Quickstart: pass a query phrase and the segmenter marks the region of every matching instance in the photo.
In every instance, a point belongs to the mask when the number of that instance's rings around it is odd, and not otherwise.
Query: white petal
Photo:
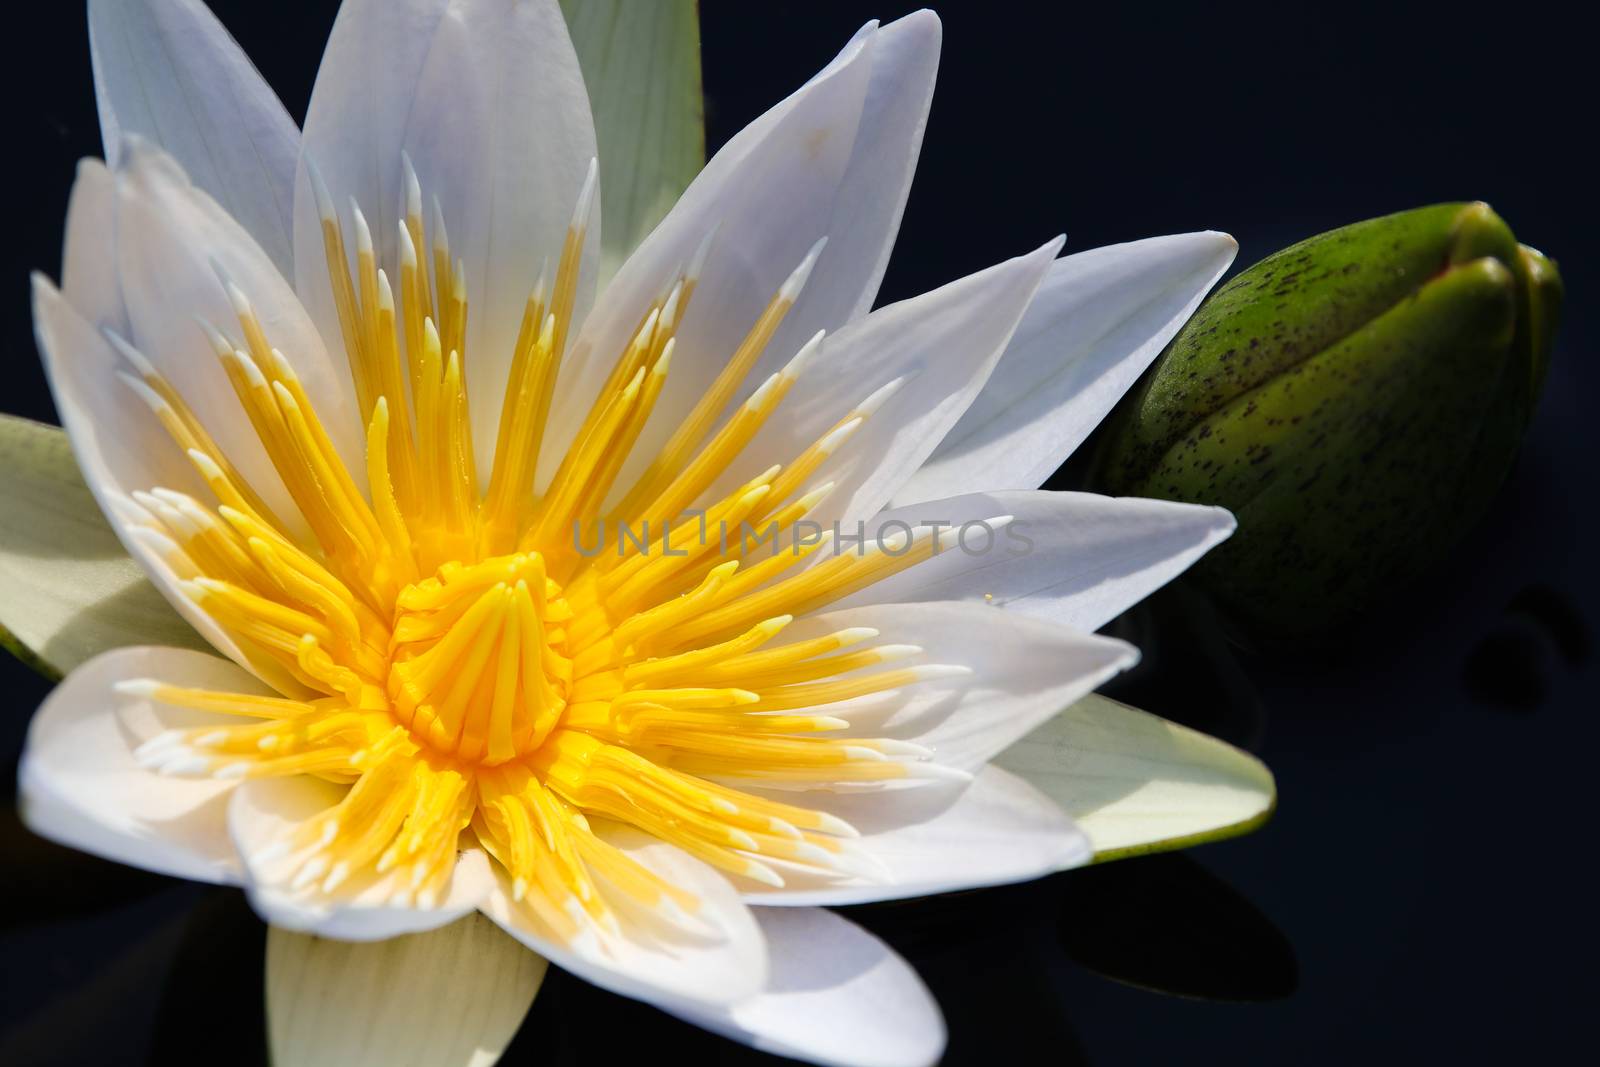
[[[63,285],[60,291],[40,274],[33,275],[35,331],[63,423],[71,434],[67,408],[84,412],[86,429],[102,428],[118,445],[105,456],[123,474],[141,479],[133,484],[144,489],[165,475],[181,480],[187,463],[156,420],[128,387],[117,379],[116,371],[129,369],[97,328],[105,327],[131,335],[118,277],[115,234],[118,196],[118,179],[99,162],[86,160],[79,165],[68,206],[63,264]],[[187,486],[204,484],[191,474]]]
[[[516,1034],[546,974],[548,964],[481,916],[472,914],[444,927],[376,942],[336,941],[272,927],[268,930],[266,964],[266,1006],[273,1062],[301,1067],[389,1067],[396,1064],[425,1064],[437,1067],[491,1067]]]
[[[473,431],[480,470],[489,470],[506,379],[524,306],[545,260],[554,268],[597,145],[579,65],[556,0],[403,0],[352,0],[341,7],[307,112],[304,146],[342,212],[353,195],[368,221],[382,261],[396,280],[398,219],[401,207],[404,150],[413,162],[426,202],[437,196],[454,257],[463,261],[468,289],[467,378],[482,384],[472,396]],[[302,172],[296,200],[296,280],[330,340],[340,336],[328,284],[319,217],[308,176]],[[578,310],[585,310],[597,276],[600,223],[598,209],[591,224]]]
[[[91,324],[108,327],[125,336],[131,334],[118,278],[115,235],[116,227],[116,178],[103,162],[87,158],[79,162],[70,196],[66,219],[61,289],[69,302]]]
[[[1238,245],[1225,234],[1207,232],[1158,238],[1095,249],[1058,260],[1052,266],[988,383],[920,471],[896,494],[896,505],[972,492],[1036,488],[1081,443],[1166,344],[1232,260]]]
[[[758,926],[730,884],[721,874],[676,848],[631,828],[593,818],[595,832],[670,883],[695,895],[700,903],[692,918],[704,929],[692,935],[664,925],[647,914],[618,908],[616,929],[597,924],[574,903],[566,909],[582,928],[575,940],[564,940],[526,904],[514,900],[508,877],[497,867],[497,881],[484,906],[485,913],[514,937],[564,969],[604,989],[655,1004],[667,999],[717,1005],[735,1002],[761,990],[767,974],[767,950]]]
[[[795,309],[800,316],[773,340],[776,348],[793,350],[817,329],[834,327],[861,317],[870,310],[887,267],[911,187],[932,100],[942,41],[942,25],[933,11],[923,9],[882,27],[873,37],[870,76],[847,168],[837,189],[833,213],[824,232],[830,240],[807,287],[804,304]]]
[[[1031,782],[1067,810],[1091,841],[1098,860],[1188,846],[1245,833],[1267,820],[1276,804],[1276,788],[1270,771],[1254,757],[1226,743],[1098,695],[1082,699],[999,756],[996,762]]]
[[[541,459],[547,477],[649,302],[661,296],[708,236],[715,234],[690,307],[679,330],[674,365],[635,455],[647,459],[696,403],[765,307],[819,239],[829,238],[798,300],[737,396],[741,398],[797,351],[819,329],[834,329],[866,312],[875,296],[905,203],[930,99],[940,37],[939,21],[929,12],[920,12],[881,30],[870,24],[815,78],[729,141],[685,192],[678,204],[622,267],[584,329],[560,390],[557,410],[563,414]],[[625,486],[638,470],[638,463],[624,467],[620,481]]]
[[[155,641],[165,645],[200,648],[205,641],[171,609],[140,568],[122,548],[84,482],[64,431],[12,415],[0,415],[0,522],[0,639],[20,655],[24,649],[57,677],[107,649]]]
[[[738,462],[708,495],[714,499],[774,463],[787,464],[879,390],[892,387],[895,391],[815,474],[811,484],[835,487],[807,517],[827,529],[835,521],[852,525],[876,513],[927,458],[979,392],[1000,357],[1062,242],[1059,238],[1026,255],[1016,257],[922,295],[881,309],[827,337],[775,414],[751,442]]]
[[[1178,575],[1233,532],[1234,520],[1225,509],[1135,498],[1114,498],[1082,493],[1032,491],[976,494],[916,504],[880,513],[865,524],[869,543],[888,523],[904,524],[916,529],[932,524],[968,529],[963,544],[849,597],[842,605],[957,600],[979,601],[1089,631],[1095,630]],[[901,531],[897,524],[888,528],[886,537]]]
[[[667,1011],[697,1025],[773,1054],[839,1067],[930,1067],[943,1053],[947,1032],[938,1005],[913,969],[883,942],[842,917],[818,908],[759,908],[755,913],[772,952],[773,968],[766,988],[758,995],[720,1010],[663,1004]]]
[[[33,717],[18,773],[23,820],[40,836],[130,865],[200,881],[228,883],[239,881],[241,870],[227,832],[225,814],[231,782],[161,775],[138,764],[132,750],[164,729],[195,725],[198,716],[113,692],[116,682],[152,676],[175,684],[244,692],[265,692],[262,686],[238,667],[212,655],[176,649],[137,647],[106,652],[74,671],[51,694]]]
[[[662,0],[646,4],[617,0],[564,0],[563,8],[591,102],[599,150],[605,220],[600,277],[602,286],[669,210],[706,161],[701,82],[699,13],[695,0]]]
[[[123,547],[175,610],[213,646],[243,666],[243,655],[215,621],[177,588],[180,579],[194,576],[174,570],[173,552],[160,551],[148,538],[154,524],[147,514],[143,523],[129,493],[158,485],[203,496],[205,487],[147,408],[142,407],[116,375],[122,361],[99,331],[89,324],[45,278],[33,276],[35,332],[59,414],[87,486]]]
[[[289,523],[299,517],[240,405],[226,373],[197,318],[204,319],[242,345],[242,332],[222,274],[226,275],[251,304],[270,345],[281,350],[302,381],[317,414],[358,484],[365,485],[364,435],[356,414],[353,386],[342,356],[335,363],[294,291],[254,240],[209,196],[189,183],[172,159],[142,141],[130,141],[118,182],[116,258],[134,344],[183,396],[222,449],[280,517]],[[136,397],[123,388],[129,406],[142,406]]]
[[[823,706],[816,710],[851,723],[839,736],[866,736],[908,741],[932,750],[931,760],[943,766],[975,772],[998,753],[1137,660],[1138,651],[1126,643],[979,604],[930,602],[914,605],[873,605],[837,610],[795,621],[783,634],[784,643],[854,628],[876,629],[883,643],[918,646],[920,655],[894,666],[948,665],[968,668],[969,675],[926,681],[892,692]]]
[[[333,893],[325,893],[317,883],[293,889],[288,856],[281,858],[268,849],[290,836],[301,823],[336,804],[347,789],[307,775],[245,780],[235,791],[227,812],[229,832],[245,865],[245,887],[253,907],[265,920],[284,928],[342,940],[369,941],[432,929],[450,923],[475,910],[488,894],[492,880],[489,861],[479,849],[461,852],[447,890],[434,905],[403,903],[398,891],[400,874],[352,876]]]
[[[1054,801],[1023,779],[991,765],[964,787],[938,787],[851,794],[806,794],[803,803],[845,819],[862,834],[848,844],[880,868],[877,877],[829,878],[785,867],[786,886],[773,888],[739,880],[747,901],[755,905],[844,905],[909,898],[1024,881],[1087,863],[1094,854],[1088,839]]]
[[[250,232],[283,273],[290,271],[293,180],[299,149],[299,131],[281,103],[236,42],[200,0],[91,0],[88,8],[91,51],[106,159],[114,168],[122,160],[127,134],[140,135],[174,155],[194,180]]]

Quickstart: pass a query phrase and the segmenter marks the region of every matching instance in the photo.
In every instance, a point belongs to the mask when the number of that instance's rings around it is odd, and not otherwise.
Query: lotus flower
[[[82,163],[68,211],[63,283],[35,278],[35,322],[59,412],[86,482],[124,549],[214,652],[121,646],[75,667],[34,717],[19,775],[27,822],[41,835],[161,873],[240,886],[274,930],[268,956],[275,1049],[288,1062],[376,1060],[398,1040],[443,1061],[497,1052],[528,1008],[547,960],[589,981],[760,1047],[824,1063],[929,1064],[944,1045],[939,1010],[912,971],[878,940],[825,908],[1025,880],[1101,858],[1242,830],[1266,817],[1272,782],[1260,765],[1219,743],[1087,694],[1137,655],[1093,630],[1181,571],[1234,528],[1222,509],[1036,490],[1161,348],[1233,257],[1232,239],[1207,231],[1057,257],[1062,238],[915,299],[871,310],[906,199],[931,98],[941,27],[931,12],[863,29],[811,80],[728,142],[651,229],[647,196],[621,196],[640,242],[601,273],[601,184],[648,174],[657,97],[585,85],[573,39],[553,0],[346,0],[333,30],[301,132],[210,12],[193,0],[90,4],[106,160]],[[37,499],[37,465],[17,464],[15,500]],[[777,531],[770,546],[706,534],[717,529]]]

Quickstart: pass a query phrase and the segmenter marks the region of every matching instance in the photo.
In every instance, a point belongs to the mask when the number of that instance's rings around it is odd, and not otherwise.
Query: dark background
[[[1563,267],[1569,308],[1542,404],[1519,461],[1487,519],[1420,584],[1398,591],[1335,650],[1294,657],[1224,654],[1179,591],[1120,625],[1147,645],[1147,664],[1117,694],[1256,748],[1278,775],[1282,807],[1263,832],[1181,856],[1130,861],[1021,887],[851,913],[897,945],[927,977],[951,1021],[950,1063],[1283,1063],[1548,1061],[1588,1046],[1594,967],[1591,816],[1595,742],[1592,637],[1597,612],[1594,391],[1593,65],[1580,30],[1543,5],[1501,5],[1490,18],[1453,5],[1031,5],[946,3],[944,60],[922,159],[883,299],[906,297],[1068,232],[1070,250],[1168,232],[1218,227],[1239,238],[1241,268],[1292,241],[1341,224],[1434,201],[1483,198]],[[0,1061],[136,1063],[259,1056],[261,929],[236,896],[127,872],[32,840],[6,813],[0,907]],[[31,335],[25,272],[58,273],[61,224],[75,160],[100,153],[81,4],[34,5],[7,58],[21,80],[9,103],[6,378],[0,409],[54,420]],[[713,148],[820,67],[866,18],[901,15],[906,5],[705,2],[703,15],[708,144]],[[616,1063],[671,1049],[707,1063],[761,1058],[554,973],[505,1062]],[[302,114],[335,3],[214,4],[295,116]],[[1,661],[0,758],[13,767],[27,718],[48,685],[8,658]]]

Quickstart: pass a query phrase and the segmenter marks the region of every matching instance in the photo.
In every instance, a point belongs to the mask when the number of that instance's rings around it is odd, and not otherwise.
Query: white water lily
[[[108,651],[75,668],[35,715],[20,773],[25,816],[38,833],[142,868],[243,887],[274,930],[269,987],[278,1035],[299,990],[368,1012],[378,983],[405,983],[409,1017],[461,1000],[416,993],[441,980],[432,944],[372,957],[279,930],[361,943],[456,926],[485,943],[476,912],[568,972],[756,1046],[824,1063],[924,1064],[940,1055],[944,1025],[916,975],[881,942],[823,907],[1021,881],[1115,854],[1250,826],[1271,806],[1271,778],[1248,756],[1089,694],[1136,653],[1092,631],[1180,572],[1233,529],[1222,510],[1036,490],[1161,348],[1232,259],[1234,242],[1216,232],[1157,238],[1057,259],[1061,239],[918,298],[871,310],[903,210],[931,98],[941,27],[931,12],[861,30],[818,75],[723,146],[598,293],[602,157],[577,56],[554,0],[345,0],[300,132],[211,13],[195,0],[90,3],[107,163],[84,161],[71,200],[61,287],[35,279],[35,322],[57,404],[85,479],[121,542],[179,613],[223,655],[140,646]],[[662,544],[663,526],[699,513],[708,526],[859,531],[860,550],[797,537],[770,551],[710,535]],[[522,968],[496,990],[508,1016],[463,1039],[503,1043],[538,988],[540,971]],[[603,522],[657,534],[586,549]],[[1030,549],[967,551],[973,529]],[[333,1063],[361,1042],[311,1041]]]

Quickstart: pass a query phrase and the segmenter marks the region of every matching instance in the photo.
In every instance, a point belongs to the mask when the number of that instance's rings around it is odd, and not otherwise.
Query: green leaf
[[[1007,750],[994,762],[1026,779],[1058,802],[1090,837],[1097,862],[1191,846],[1243,834],[1264,824],[1276,805],[1276,789],[1271,773],[1258,759],[1217,739],[1100,696],[1091,694]]]
[[[602,285],[663,217],[704,164],[705,152],[699,28],[695,0],[560,0],[590,97],[597,134],[601,193]]]
[[[496,1062],[517,1031],[544,979],[548,963],[476,912],[441,928],[374,942],[334,941],[271,926],[267,940],[266,995],[272,1062],[287,1067],[423,1067],[487,1067]]]
[[[114,647],[155,644],[209,650],[207,643],[170,606],[123,549],[82,479],[64,430],[11,415],[0,415],[0,644],[42,673],[58,678],[94,655]]]

